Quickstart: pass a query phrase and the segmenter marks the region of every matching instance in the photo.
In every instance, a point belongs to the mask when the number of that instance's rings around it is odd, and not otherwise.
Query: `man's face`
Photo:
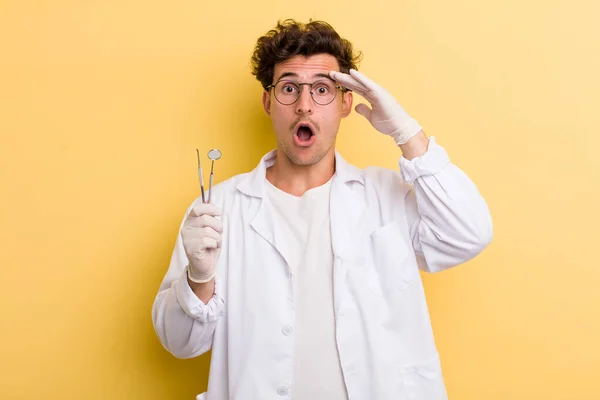
[[[333,88],[336,97],[328,105],[318,104],[328,101],[327,94],[327,87],[337,84],[329,78],[329,70],[339,71],[339,66],[336,58],[328,54],[319,54],[308,57],[302,56],[296,56],[275,66],[272,85],[281,80],[286,82],[280,83],[279,87],[263,93],[263,105],[266,112],[270,115],[273,127],[277,137],[278,148],[293,164],[305,166],[316,164],[328,154],[333,154],[335,147],[335,141],[341,119],[349,115],[352,105],[352,93]],[[287,103],[293,100],[295,88],[301,88],[299,97],[293,104],[287,105],[282,104],[277,98]],[[313,85],[313,91],[316,102],[311,95],[309,85],[297,85],[301,83],[313,83],[321,81],[322,85]],[[275,97],[276,89],[279,96]]]

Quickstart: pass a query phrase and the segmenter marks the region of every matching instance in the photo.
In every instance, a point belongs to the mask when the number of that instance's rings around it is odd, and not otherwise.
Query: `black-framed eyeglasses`
[[[335,99],[338,89],[343,91],[343,92],[347,90],[330,79],[324,78],[311,83],[300,83],[287,79],[281,79],[274,84],[270,85],[265,88],[268,91],[273,89],[274,95],[277,101],[283,105],[290,105],[296,102],[300,96],[304,85],[308,85],[310,89],[310,93],[313,100],[320,105],[328,105]]]

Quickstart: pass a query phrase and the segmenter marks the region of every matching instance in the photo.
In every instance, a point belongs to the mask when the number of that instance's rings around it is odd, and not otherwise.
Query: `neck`
[[[266,175],[267,180],[279,189],[296,196],[301,196],[308,190],[322,185],[329,181],[335,172],[335,154],[333,148],[321,160],[314,164],[310,165],[299,165],[292,163],[282,150],[277,149],[277,156],[274,164],[266,170]]]

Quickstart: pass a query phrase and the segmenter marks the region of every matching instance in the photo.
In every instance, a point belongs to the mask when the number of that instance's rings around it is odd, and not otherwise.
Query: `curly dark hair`
[[[323,21],[310,21],[306,24],[298,22],[292,19],[287,19],[282,22],[278,21],[276,27],[258,39],[251,59],[252,73],[265,89],[272,84],[275,65],[298,55],[308,56],[325,53],[332,55],[337,59],[341,72],[348,73],[350,69],[356,69],[362,55],[360,52],[355,54],[352,45],[348,40],[341,38],[331,25]]]

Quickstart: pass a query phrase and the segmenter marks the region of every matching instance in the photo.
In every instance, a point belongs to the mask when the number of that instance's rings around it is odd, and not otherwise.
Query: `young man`
[[[492,225],[487,205],[469,178],[449,160],[445,150],[425,135],[417,121],[411,118],[388,92],[357,71],[352,46],[325,23],[284,21],[258,40],[253,59],[254,73],[264,88],[262,100],[277,138],[277,149],[265,155],[255,169],[214,186],[211,205],[198,200],[185,213],[170,265],[153,306],[153,323],[163,346],[178,358],[191,358],[212,349],[208,392],[197,397],[211,400],[232,399],[363,400],[386,399],[441,400],[447,397],[419,271],[438,272],[460,264],[478,255],[492,239]],[[367,118],[377,132],[390,136],[390,145],[400,147],[399,172],[376,167],[361,170],[347,163],[334,147],[341,119],[351,114],[354,91],[371,103],[358,105],[355,110]]]

